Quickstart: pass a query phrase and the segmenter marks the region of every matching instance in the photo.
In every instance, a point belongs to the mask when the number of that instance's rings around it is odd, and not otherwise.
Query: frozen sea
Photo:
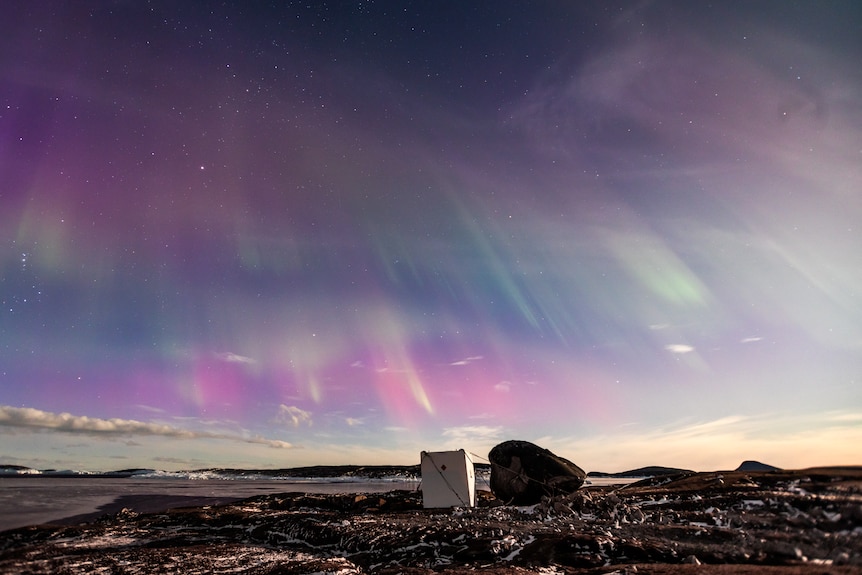
[[[385,481],[365,480],[340,481],[329,479],[282,479],[278,480],[153,478],[23,477],[0,477],[0,531],[32,525],[59,521],[73,517],[91,514],[107,508],[122,498],[150,499],[155,507],[163,506],[166,501],[169,507],[192,506],[223,503],[260,495],[286,492],[335,493],[383,492],[398,489],[417,489],[420,481],[403,479]]]
[[[56,477],[41,475],[0,475],[0,531],[33,525],[63,521],[84,516],[90,521],[103,513],[119,511],[124,501],[135,502],[134,507],[142,512],[163,510],[172,507],[214,505],[266,494],[294,492],[317,493],[358,493],[385,492],[397,489],[417,490],[422,483],[417,479],[399,477],[390,479],[332,478],[262,478],[258,479],[238,478],[229,479],[204,476],[112,477]],[[592,485],[605,485],[632,481],[606,478],[588,478]],[[478,476],[477,489],[489,489],[487,478]]]

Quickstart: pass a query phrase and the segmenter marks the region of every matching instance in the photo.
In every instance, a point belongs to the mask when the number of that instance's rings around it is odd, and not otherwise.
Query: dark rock
[[[570,461],[556,455],[550,451],[529,442],[513,440],[496,445],[489,453],[491,468],[490,487],[495,496],[506,503],[517,505],[532,505],[540,502],[544,495],[567,494],[574,492],[584,484],[586,472]]]

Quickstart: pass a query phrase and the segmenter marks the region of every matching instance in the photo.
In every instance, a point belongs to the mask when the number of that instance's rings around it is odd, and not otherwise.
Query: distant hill
[[[694,471],[685,469],[673,468],[658,466],[648,466],[640,468],[616,473],[611,473],[591,471],[586,475],[589,477],[608,477],[613,478],[636,477],[649,477],[671,475],[690,473],[694,473]]]
[[[169,472],[146,468],[132,468],[107,472],[93,472],[77,470],[57,470],[51,469],[37,470],[22,466],[2,464],[0,468],[0,476],[9,475],[21,476],[28,475],[48,477],[80,477],[97,478],[101,477],[118,478],[157,476],[200,476],[217,478],[224,476],[236,479],[283,478],[352,478],[373,480],[394,478],[415,479],[421,476],[420,465],[324,465],[277,469],[257,469],[211,468]],[[490,464],[477,462],[474,466],[477,472],[490,472]]]
[[[747,460],[742,462],[736,470],[737,471],[743,471],[747,472],[760,471],[764,472],[773,471],[781,471],[781,468],[776,467],[771,465],[762,463],[758,461],[751,460]]]
[[[33,469],[23,466],[7,464],[2,464],[4,465],[0,465],[0,475],[15,474],[19,474],[35,472]]]
[[[251,469],[217,468],[198,469],[194,472],[209,472],[219,474],[254,477],[260,476],[294,478],[305,477],[325,478],[346,477],[377,478],[396,476],[416,476],[419,472],[419,465],[404,466],[392,465],[318,465],[302,467],[275,469]]]

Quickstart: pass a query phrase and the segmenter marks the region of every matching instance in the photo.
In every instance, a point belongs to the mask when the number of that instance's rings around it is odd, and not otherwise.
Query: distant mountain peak
[[[779,471],[782,469],[777,467],[757,461],[753,460],[744,460],[735,471]]]

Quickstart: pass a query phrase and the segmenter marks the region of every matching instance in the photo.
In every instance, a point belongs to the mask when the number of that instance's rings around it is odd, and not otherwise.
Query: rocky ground
[[[396,491],[381,494],[321,495],[294,493],[261,496],[225,505],[174,509],[152,514],[127,509],[85,524],[29,527],[0,533],[0,573],[156,573],[349,574],[413,575],[474,573],[483,574],[683,574],[694,573],[839,574],[862,573],[862,468],[828,469],[764,473],[705,473],[646,481],[623,487],[585,487],[572,495],[547,498],[533,507],[504,506],[488,492],[481,492],[479,507],[423,510],[418,492]]]

